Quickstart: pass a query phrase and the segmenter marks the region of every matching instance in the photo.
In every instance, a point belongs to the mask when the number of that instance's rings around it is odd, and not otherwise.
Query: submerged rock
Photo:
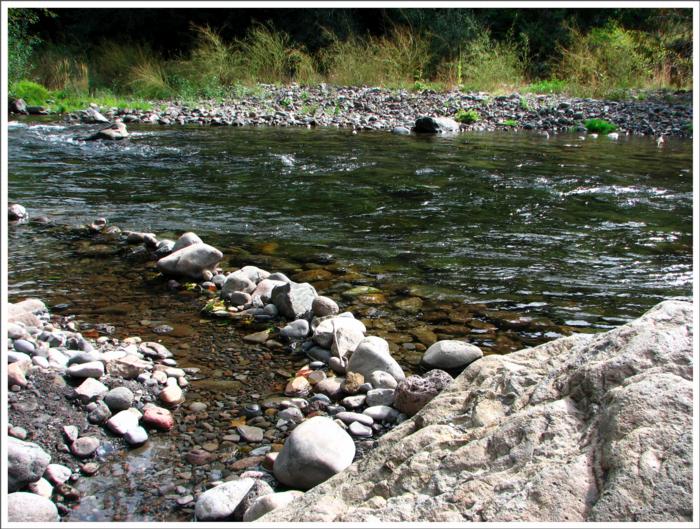
[[[690,522],[693,516],[693,304],[676,300],[660,303],[641,318],[612,331],[596,335],[579,334],[506,355],[489,355],[469,365],[456,380],[414,416],[380,439],[375,448],[360,461],[292,503],[259,519],[263,523],[296,521],[339,522],[381,521],[386,522],[545,522],[555,520],[578,522],[606,522],[641,521]],[[489,402],[498,402],[499,406],[485,406]]]
[[[28,216],[26,209],[20,204],[13,203],[8,206],[8,219],[11,221],[16,221],[24,219]]]
[[[125,124],[121,122],[117,122],[107,127],[86,138],[86,141],[105,140],[112,141],[126,139],[129,135]]]

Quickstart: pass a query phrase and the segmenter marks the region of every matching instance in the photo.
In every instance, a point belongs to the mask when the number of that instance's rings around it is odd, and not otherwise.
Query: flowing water
[[[356,284],[375,286],[384,294],[344,303],[361,316],[398,322],[370,327],[394,340],[398,356],[407,368],[419,371],[420,349],[410,344],[416,323],[438,336],[466,336],[490,353],[503,353],[576,331],[597,332],[636,318],[663,298],[692,296],[692,143],[671,138],[659,149],[650,137],[580,139],[577,134],[544,137],[527,133],[472,133],[451,137],[414,137],[378,133],[354,134],[344,130],[130,127],[131,139],[116,143],[84,142],[90,127],[23,121],[10,123],[8,198],[25,206],[32,216],[46,215],[59,225],[85,224],[100,216],[123,228],[173,237],[189,229],[223,251],[232,264],[254,264],[288,273],[321,269],[319,254],[332,254],[331,280],[318,280],[318,289],[334,297]],[[263,371],[240,343],[238,330],[201,318],[202,300],[189,291],[170,292],[149,264],[132,264],[102,246],[57,234],[54,226],[29,223],[9,227],[9,301],[37,295],[50,305],[63,304],[80,320],[113,324],[118,335],[160,340],[174,351],[180,364],[200,367],[207,378],[189,390],[192,395],[224,402],[223,392],[237,393],[245,401],[256,389],[279,390],[271,371],[296,367],[300,359],[272,359]],[[190,514],[153,514],[148,507],[154,500],[134,476],[161,459],[170,463],[182,442],[163,437],[161,445],[130,453],[131,472],[93,478],[71,520],[125,518],[131,511],[136,519],[186,519]],[[123,491],[107,505],[93,499],[114,484],[119,479]],[[403,312],[394,303],[420,296],[422,311]],[[235,368],[224,364],[233,344],[241,350]],[[175,328],[172,334],[158,335],[152,330],[164,322]],[[215,469],[201,479],[219,479],[221,472]],[[172,485],[193,481],[175,477]]]

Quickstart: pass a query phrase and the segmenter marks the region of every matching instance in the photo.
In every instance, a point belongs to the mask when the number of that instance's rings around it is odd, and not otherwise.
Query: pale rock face
[[[403,370],[391,355],[388,343],[384,339],[374,336],[368,336],[361,341],[357,346],[351,357],[347,366],[347,371],[356,372],[361,374],[366,377],[370,376],[372,372],[378,370],[386,372],[393,376],[397,381],[405,378]]]
[[[489,355],[469,365],[447,388],[432,399],[419,413],[379,439],[377,447],[356,463],[291,503],[258,519],[262,523],[299,521],[336,522],[551,522],[565,520],[572,522],[688,522],[692,520],[693,316],[691,303],[673,300],[661,303],[640,318],[620,328],[596,335],[575,335],[506,355]]]
[[[7,495],[8,522],[59,522],[58,511],[56,505],[50,500],[40,495],[26,492],[15,492]]]
[[[226,520],[232,517],[236,509],[248,493],[254,484],[254,479],[246,478],[226,482],[218,486],[203,492],[198,499],[195,506],[195,513],[197,521],[205,521]]]

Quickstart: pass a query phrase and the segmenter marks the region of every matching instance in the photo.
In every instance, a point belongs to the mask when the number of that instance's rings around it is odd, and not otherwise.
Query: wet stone
[[[93,455],[99,447],[100,443],[99,439],[92,437],[80,437],[73,442],[71,446],[71,452],[78,457],[83,458],[89,457]]]

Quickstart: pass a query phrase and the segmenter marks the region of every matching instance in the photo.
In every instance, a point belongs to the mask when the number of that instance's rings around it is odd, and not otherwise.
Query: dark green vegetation
[[[480,117],[477,111],[473,109],[466,110],[462,109],[456,113],[455,117],[456,121],[468,124],[475,123],[479,121]]]
[[[607,134],[615,131],[617,128],[614,124],[602,119],[590,119],[586,120],[584,124],[588,132],[592,133],[596,133]]]
[[[237,97],[261,83],[331,83],[339,85],[378,85],[416,89],[456,89],[496,92],[519,91],[602,97],[628,97],[638,89],[687,88],[692,84],[692,11],[688,9],[192,9],[88,9],[9,9],[10,92],[15,96],[23,94],[17,82],[27,78],[47,88],[56,105],[68,110],[86,98],[122,98],[188,100]]]

